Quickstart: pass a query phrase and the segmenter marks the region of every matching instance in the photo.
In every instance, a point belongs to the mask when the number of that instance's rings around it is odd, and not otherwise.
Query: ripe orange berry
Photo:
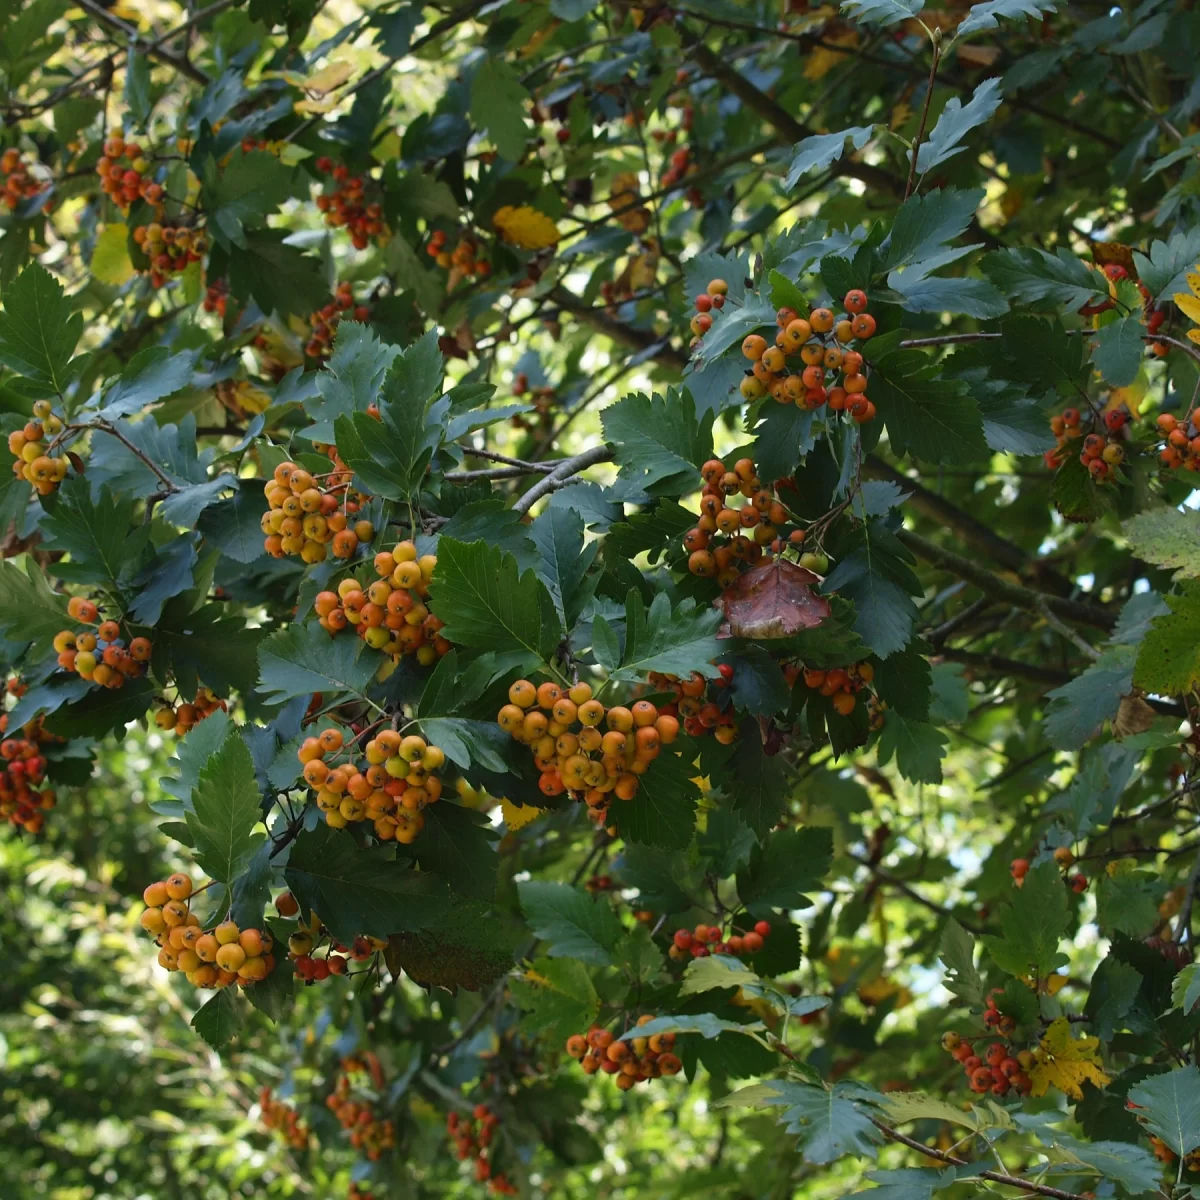
[[[757,334],[750,334],[742,342],[742,352],[745,358],[753,362],[759,361],[767,350],[768,346],[765,338]]]
[[[868,313],[864,312],[856,315],[852,323],[852,330],[855,338],[862,340],[870,338],[876,332],[876,323],[874,317]]]
[[[826,334],[834,328],[834,314],[828,308],[818,308],[811,311],[808,319],[813,331],[819,334]]]
[[[165,882],[165,888],[171,900],[185,900],[191,896],[193,887],[190,877],[183,873],[174,873]]]

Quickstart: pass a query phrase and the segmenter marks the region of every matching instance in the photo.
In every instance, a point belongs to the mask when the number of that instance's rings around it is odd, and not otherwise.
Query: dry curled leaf
[[[1117,713],[1112,722],[1114,737],[1123,738],[1144,732],[1150,728],[1155,718],[1155,711],[1137,690],[1121,698]]]
[[[819,626],[831,613],[829,602],[814,592],[811,585],[819,581],[815,574],[784,559],[778,559],[772,563],[746,571],[713,603],[725,613],[726,620],[717,637],[782,638]]]
[[[1077,1101],[1083,1098],[1081,1083],[1088,1082],[1101,1089],[1112,1080],[1101,1068],[1098,1058],[1099,1039],[1095,1037],[1072,1038],[1070,1022],[1064,1017],[1059,1017],[1051,1023],[1034,1053],[1037,1061],[1030,1071],[1033,1096],[1044,1096],[1047,1088],[1053,1086]]]

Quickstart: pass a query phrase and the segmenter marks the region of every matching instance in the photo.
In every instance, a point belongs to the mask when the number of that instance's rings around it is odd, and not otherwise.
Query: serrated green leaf
[[[671,389],[666,396],[632,394],[605,409],[601,417],[605,440],[612,445],[622,479],[643,490],[650,490],[657,485],[672,486],[682,478],[693,479],[712,452],[712,412],[697,417],[691,394],[685,390]]]
[[[1103,488],[1099,487],[1077,453],[1068,452],[1055,474],[1052,485],[1052,497],[1056,508],[1066,520],[1076,522],[1091,522],[1104,514],[1110,503],[1108,495]]]
[[[984,272],[1004,294],[1028,302],[1048,301],[1075,310],[1100,296],[1106,298],[1108,294],[1106,278],[1100,273],[1089,269],[1080,258],[1060,246],[1055,253],[1030,248],[998,251],[985,257],[981,265]]]
[[[277,704],[296,696],[309,695],[315,692],[363,694],[376,673],[380,659],[368,650],[359,638],[332,637],[315,624],[306,626],[291,626],[272,635],[259,645],[259,690],[271,704]]]
[[[1139,557],[1154,565],[1173,570],[1177,576],[1193,578],[1200,577],[1200,512],[1190,508],[1180,509],[1162,506],[1139,514],[1123,523],[1122,530],[1132,549]]]
[[[1093,364],[1108,384],[1115,387],[1126,387],[1136,379],[1145,355],[1145,344],[1142,339],[1146,328],[1141,318],[1140,312],[1117,318],[1096,332],[1093,339]]]
[[[1056,9],[1058,0],[985,0],[970,7],[966,18],[955,31],[955,36],[960,39],[977,32],[998,28],[1000,19],[1018,20],[1023,17],[1039,20]]]
[[[1101,729],[1104,722],[1115,717],[1122,697],[1131,691],[1136,649],[1130,646],[1120,646],[1105,652],[1073,681],[1047,693],[1048,706],[1044,720],[1046,735],[1054,746],[1061,749],[1078,749]]]
[[[965,106],[956,95],[947,102],[937,122],[917,151],[917,171],[922,175],[961,152],[966,147],[959,145],[967,133],[985,123],[992,117],[1002,102],[999,78],[991,78],[978,85]]]
[[[239,737],[228,737],[210,757],[200,772],[186,820],[196,851],[197,862],[208,875],[219,882],[229,884],[242,873],[250,856],[262,841],[262,835],[253,836],[254,826],[262,820],[261,798],[252,760],[245,742]]]
[[[335,438],[334,423],[338,416],[363,412],[378,399],[384,379],[393,361],[401,352],[401,347],[383,344],[368,326],[353,321],[341,320],[336,330],[333,353],[325,366],[316,376],[316,395],[305,401],[305,408],[313,423],[301,431],[301,435],[320,442],[333,443]]]
[[[984,198],[983,189],[959,189],[947,187],[935,190],[926,195],[914,194],[900,206],[893,221],[892,228],[881,248],[883,268],[891,270],[942,256],[946,244],[966,231]]]
[[[484,56],[472,80],[470,96],[471,117],[477,127],[486,130],[490,139],[503,157],[515,163],[523,158],[529,132],[524,116],[529,97],[517,73],[497,53]]]
[[[882,28],[911,19],[924,8],[924,0],[842,0],[841,10],[857,22]]]
[[[900,775],[911,782],[940,783],[942,776],[941,762],[949,739],[934,726],[924,721],[909,720],[894,712],[887,712],[877,745],[877,756],[881,767],[895,758]]]
[[[521,1023],[529,1033],[561,1045],[570,1035],[585,1032],[597,1018],[600,1008],[600,1001],[587,969],[582,962],[568,958],[539,958],[534,961],[523,977],[511,979],[509,986],[514,1002],[526,1013]]]
[[[720,611],[710,607],[700,608],[689,598],[673,610],[667,594],[658,592],[647,611],[639,591],[631,589],[626,600],[625,647],[621,662],[613,673],[613,679],[642,683],[651,671],[685,678],[694,672],[709,678],[719,677],[719,671],[713,662],[722,649],[715,635],[722,622]]]
[[[1192,1013],[1200,999],[1200,964],[1191,963],[1185,966],[1173,980],[1171,993],[1173,1006],[1182,1010],[1188,1014]]]
[[[1133,675],[1134,684],[1145,691],[1162,695],[1184,695],[1200,683],[1200,583],[1186,582],[1179,594],[1163,596],[1163,600],[1170,610],[1169,614],[1154,618],[1139,647]]]
[[[1177,1156],[1184,1157],[1200,1146],[1200,1071],[1193,1065],[1187,1065],[1141,1082],[1129,1090],[1129,1102],[1137,1106],[1135,1114],[1139,1122],[1150,1132],[1164,1141]]]
[[[812,169],[824,170],[843,156],[847,139],[851,141],[854,151],[861,150],[875,133],[875,126],[855,126],[835,133],[813,135],[802,140],[795,145],[793,158],[784,185],[785,190],[791,191],[802,176]]]
[[[698,1034],[707,1039],[717,1038],[726,1033],[735,1033],[752,1037],[764,1028],[760,1022],[745,1024],[719,1018],[710,1012],[689,1015],[663,1016],[635,1027],[622,1034],[621,1040],[628,1040],[637,1037],[649,1037],[664,1033],[683,1034]]]
[[[1041,981],[1068,961],[1058,950],[1059,942],[1066,932],[1069,921],[1067,890],[1057,866],[1053,861],[1047,861],[1027,873],[1022,887],[1014,891],[1012,899],[1001,911],[999,920],[1003,935],[990,935],[983,939],[990,956],[1002,969],[1020,978],[1033,977]]]
[[[756,722],[745,721],[741,724],[732,766],[737,785],[733,795],[733,809],[761,842],[787,809],[788,797],[782,765],[775,756],[765,755],[761,734]]]
[[[48,513],[39,523],[46,547],[69,555],[69,562],[54,564],[54,573],[73,582],[99,584],[112,594],[119,594],[136,571],[141,553],[149,539],[150,527],[146,524],[131,530],[134,497],[114,496],[105,488],[100,488],[98,504],[94,502],[86,479],[76,477],[63,483],[54,497],[46,497]]]
[[[832,862],[833,848],[832,829],[818,827],[806,827],[799,829],[778,830],[760,839],[760,847],[752,853],[748,866],[737,874],[738,897],[754,914],[775,908],[785,910],[811,907],[813,902],[807,893],[818,889]]]
[[[681,757],[671,753],[661,753],[639,777],[639,789],[630,801],[614,799],[609,807],[609,822],[617,827],[620,837],[633,843],[669,849],[682,849],[690,843],[695,826],[696,812],[699,799],[699,789],[693,778],[697,770]]]
[[[32,263],[3,292],[3,312],[0,316],[0,361],[46,394],[64,394],[75,375],[74,351],[82,331],[84,317],[73,309],[58,281],[40,264]]]
[[[235,1039],[244,1021],[244,1008],[234,987],[228,987],[219,991],[200,1008],[192,1018],[191,1025],[211,1048],[219,1051],[227,1046]],[[277,969],[287,971],[285,965]]]
[[[595,591],[598,576],[588,577],[588,572],[600,548],[599,540],[594,540],[585,547],[583,517],[570,509],[547,508],[534,522],[530,530],[539,555],[537,573],[548,589],[564,629],[573,629],[583,609]]]
[[[112,421],[141,412],[149,405],[173,395],[188,385],[192,377],[196,356],[193,352],[173,352],[163,347],[152,347],[138,353],[126,365],[119,378],[99,396],[97,416],[107,421]]]
[[[526,880],[517,885],[522,910],[534,935],[548,944],[547,954],[552,958],[569,957],[591,965],[607,966],[613,963],[613,951],[625,931],[606,898],[592,898],[577,888],[564,884],[538,880]]]
[[[498,837],[486,815],[463,807],[448,800],[428,807],[424,812],[425,822],[419,837],[410,848],[422,870],[434,873],[451,885],[458,894],[485,901],[494,899],[496,887],[497,859],[495,844]]]
[[[974,957],[975,941],[954,918],[949,918],[943,930],[940,947],[940,959],[947,972],[944,981],[944,986],[972,1010],[982,1010],[985,1001],[983,980],[975,966]]]
[[[759,985],[762,981],[750,968],[738,959],[724,955],[715,954],[707,957],[692,959],[685,969],[678,992],[682,996],[697,994],[717,989]]]
[[[17,558],[0,561],[0,633],[13,642],[32,642],[30,653],[33,658],[39,659],[51,652],[53,639],[57,633],[70,626],[71,620],[67,613],[67,597],[50,589],[41,566],[31,557],[25,557],[23,562]]]
[[[225,257],[224,264],[216,263],[215,269],[227,274],[232,294],[242,300],[253,299],[265,313],[307,316],[321,307],[328,297],[328,288],[322,276],[319,260],[284,242],[285,235],[282,231],[262,229],[246,233],[243,243]]]

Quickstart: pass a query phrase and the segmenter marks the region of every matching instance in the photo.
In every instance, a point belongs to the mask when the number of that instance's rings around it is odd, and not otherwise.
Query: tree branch
[[[195,82],[206,85],[210,82],[209,76],[193,64],[184,56],[180,56],[161,48],[158,44],[144,41],[136,27],[109,12],[93,0],[78,0],[79,6],[92,15],[96,20],[128,38],[135,49],[140,46],[147,55],[173,67]]]
[[[932,33],[933,45],[932,60],[918,127],[911,149],[911,163],[903,197],[906,201],[912,194],[916,180],[918,154],[925,131],[938,68],[941,58],[941,43],[940,36],[936,30]]]
[[[541,498],[567,485],[575,475],[589,467],[601,462],[610,461],[614,453],[607,445],[600,445],[578,455],[560,461],[554,469],[519,498],[512,509],[523,516]]]
[[[976,935],[981,935],[986,932],[983,928],[956,915],[951,909],[928,898],[907,883],[865,857],[850,853],[852,859],[872,872],[880,882],[895,888],[915,902],[940,916],[954,919],[966,930]]]

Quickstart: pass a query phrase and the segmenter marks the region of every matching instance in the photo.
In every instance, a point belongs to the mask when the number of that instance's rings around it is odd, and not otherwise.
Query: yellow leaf
[[[813,81],[820,80],[835,66],[847,57],[845,53],[831,48],[827,45],[814,48],[807,58],[803,73],[806,78]],[[828,35],[825,40],[833,45],[852,47],[858,43],[858,35],[852,28],[842,32]]]
[[[354,67],[348,62],[343,61],[332,63],[305,78],[301,85],[304,90],[318,96],[325,95],[344,84],[353,75]]]
[[[327,97],[320,99],[304,99],[295,102],[293,106],[295,112],[299,114],[322,114],[332,111],[340,101],[335,97]]]
[[[1186,281],[1193,294],[1200,297],[1200,274],[1192,272],[1186,275]],[[1200,268],[1200,263],[1196,265]]]
[[[1175,304],[1193,321],[1200,322],[1200,298],[1184,293],[1176,293],[1173,297]]]
[[[127,246],[128,228],[124,223],[109,224],[101,233],[97,239],[91,265],[92,274],[102,282],[118,286],[128,281],[135,273]]]
[[[1200,343],[1200,329],[1192,329],[1187,332],[1187,337],[1194,342]]]
[[[547,215],[530,206],[517,207],[506,205],[499,209],[493,217],[493,224],[504,240],[520,248],[528,250],[539,250],[555,244],[561,236],[554,221]]]
[[[1100,1040],[1095,1037],[1072,1038],[1069,1020],[1060,1016],[1051,1023],[1034,1053],[1037,1061],[1031,1070],[1032,1094],[1041,1097],[1051,1085],[1077,1101],[1083,1098],[1081,1084],[1085,1081],[1102,1088],[1112,1080],[1101,1068],[1097,1055]]]
[[[506,798],[501,800],[501,809],[506,825],[511,832],[517,830],[528,824],[542,814],[542,810],[535,806],[525,805],[517,806]]]

